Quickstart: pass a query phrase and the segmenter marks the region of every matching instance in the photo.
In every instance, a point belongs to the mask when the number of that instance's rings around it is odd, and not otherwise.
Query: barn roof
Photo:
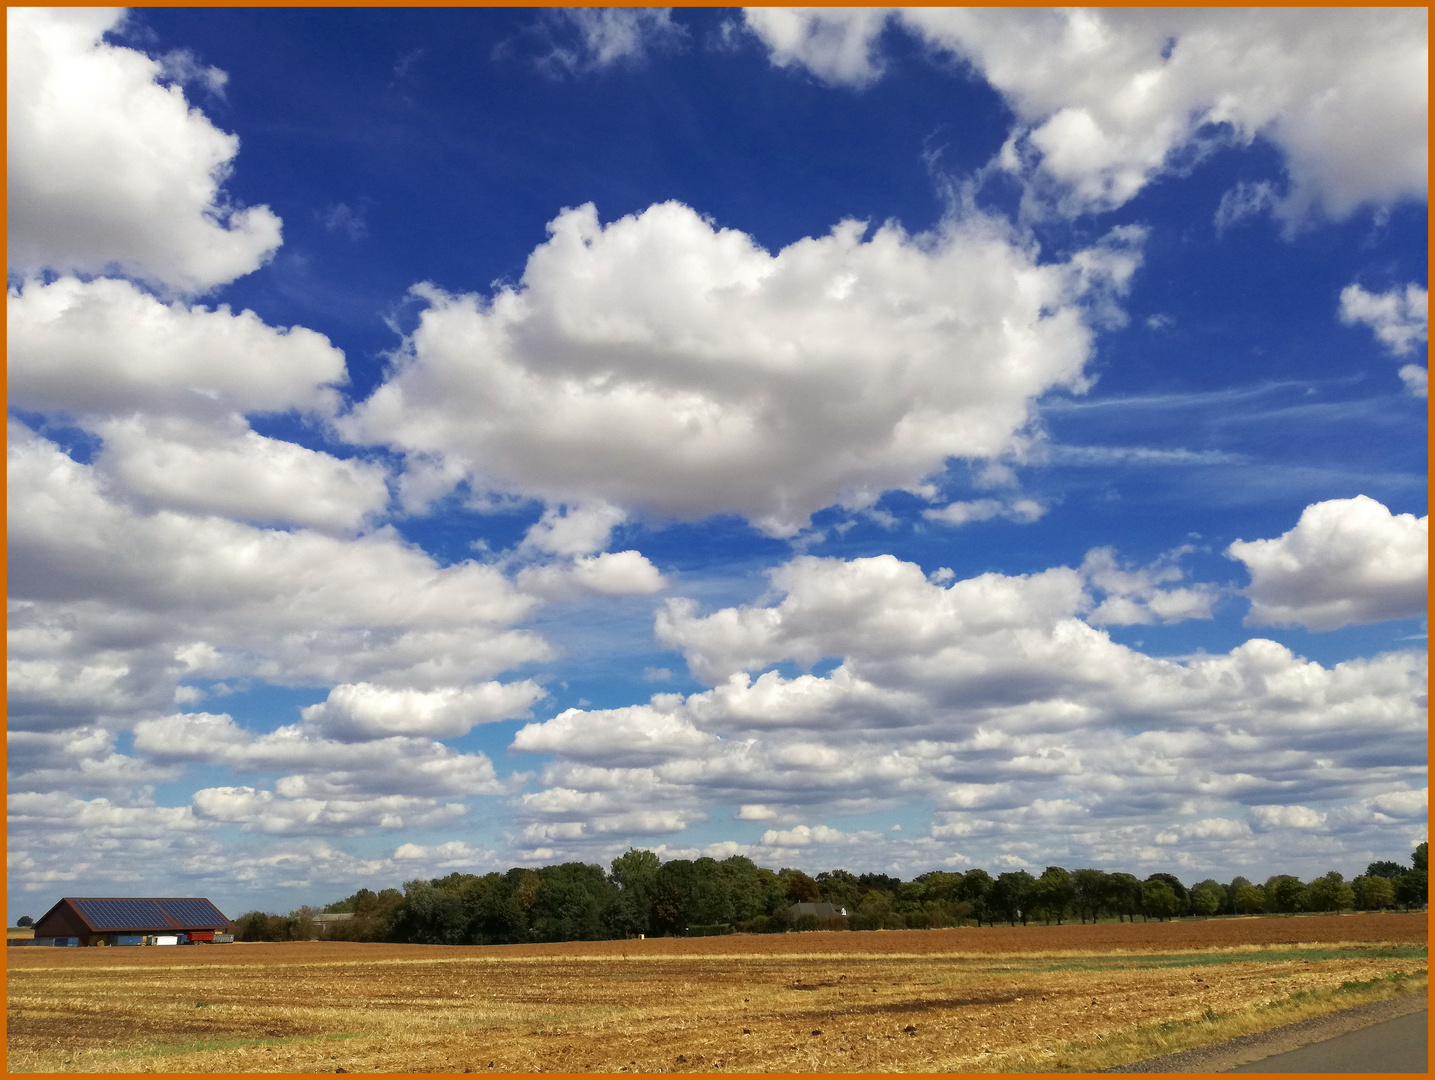
[[[206,898],[119,898],[67,897],[62,899],[46,914],[46,919],[62,906],[67,906],[93,931],[122,930],[175,931],[218,929],[230,925],[229,920]]]

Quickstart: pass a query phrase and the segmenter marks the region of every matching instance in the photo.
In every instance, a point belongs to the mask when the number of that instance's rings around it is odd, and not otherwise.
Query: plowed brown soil
[[[922,1071],[1081,1067],[1094,1047],[1130,1046],[1126,1061],[1147,1055],[1152,1047],[1133,1034],[1169,1027],[1186,1039],[1204,1024],[1219,1039],[1221,1018],[1268,1018],[1268,1027],[1289,1021],[1294,1002],[1327,1009],[1424,987],[1426,916],[1395,914],[863,933],[819,933],[475,948],[321,943],[130,949],[7,949],[10,1071],[829,1071]]]

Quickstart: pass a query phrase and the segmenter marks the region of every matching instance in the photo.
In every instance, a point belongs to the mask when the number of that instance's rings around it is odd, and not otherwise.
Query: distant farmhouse
[[[57,945],[80,946],[139,945],[170,945],[233,941],[233,925],[209,900],[202,898],[66,898],[62,899],[34,924],[33,939],[8,941],[12,945]]]

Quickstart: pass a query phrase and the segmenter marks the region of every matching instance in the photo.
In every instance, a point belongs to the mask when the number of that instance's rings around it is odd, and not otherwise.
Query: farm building
[[[149,943],[166,944],[221,940],[232,940],[232,924],[209,900],[202,898],[81,898],[65,897],[34,924],[34,940],[71,939],[81,946]]]
[[[828,918],[844,916],[848,914],[845,907],[823,902],[799,902],[791,905],[788,910],[794,920],[803,916],[814,916],[820,918]]]

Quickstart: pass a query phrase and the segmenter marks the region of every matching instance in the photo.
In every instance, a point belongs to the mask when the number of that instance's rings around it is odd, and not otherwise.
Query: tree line
[[[1239,876],[1225,884],[1209,878],[1188,887],[1171,873],[1155,873],[1142,880],[1131,874],[1049,866],[1038,876],[1026,871],[931,871],[907,881],[882,873],[854,874],[840,868],[810,876],[798,869],[763,869],[745,857],[660,860],[652,851],[632,849],[613,860],[609,868],[577,862],[478,875],[459,873],[375,892],[365,888],[321,910],[306,907],[282,916],[253,910],[235,921],[239,940],[301,940],[314,938],[435,944],[491,944],[834,929],[919,929],[974,924],[1118,920],[1164,920],[1178,917],[1418,908],[1427,903],[1427,843],[1419,844],[1408,867],[1393,861],[1376,861],[1349,883],[1335,870],[1307,882],[1281,873],[1259,884]],[[829,903],[846,914],[803,914],[796,904]],[[323,914],[350,914],[342,922],[315,918]]]

